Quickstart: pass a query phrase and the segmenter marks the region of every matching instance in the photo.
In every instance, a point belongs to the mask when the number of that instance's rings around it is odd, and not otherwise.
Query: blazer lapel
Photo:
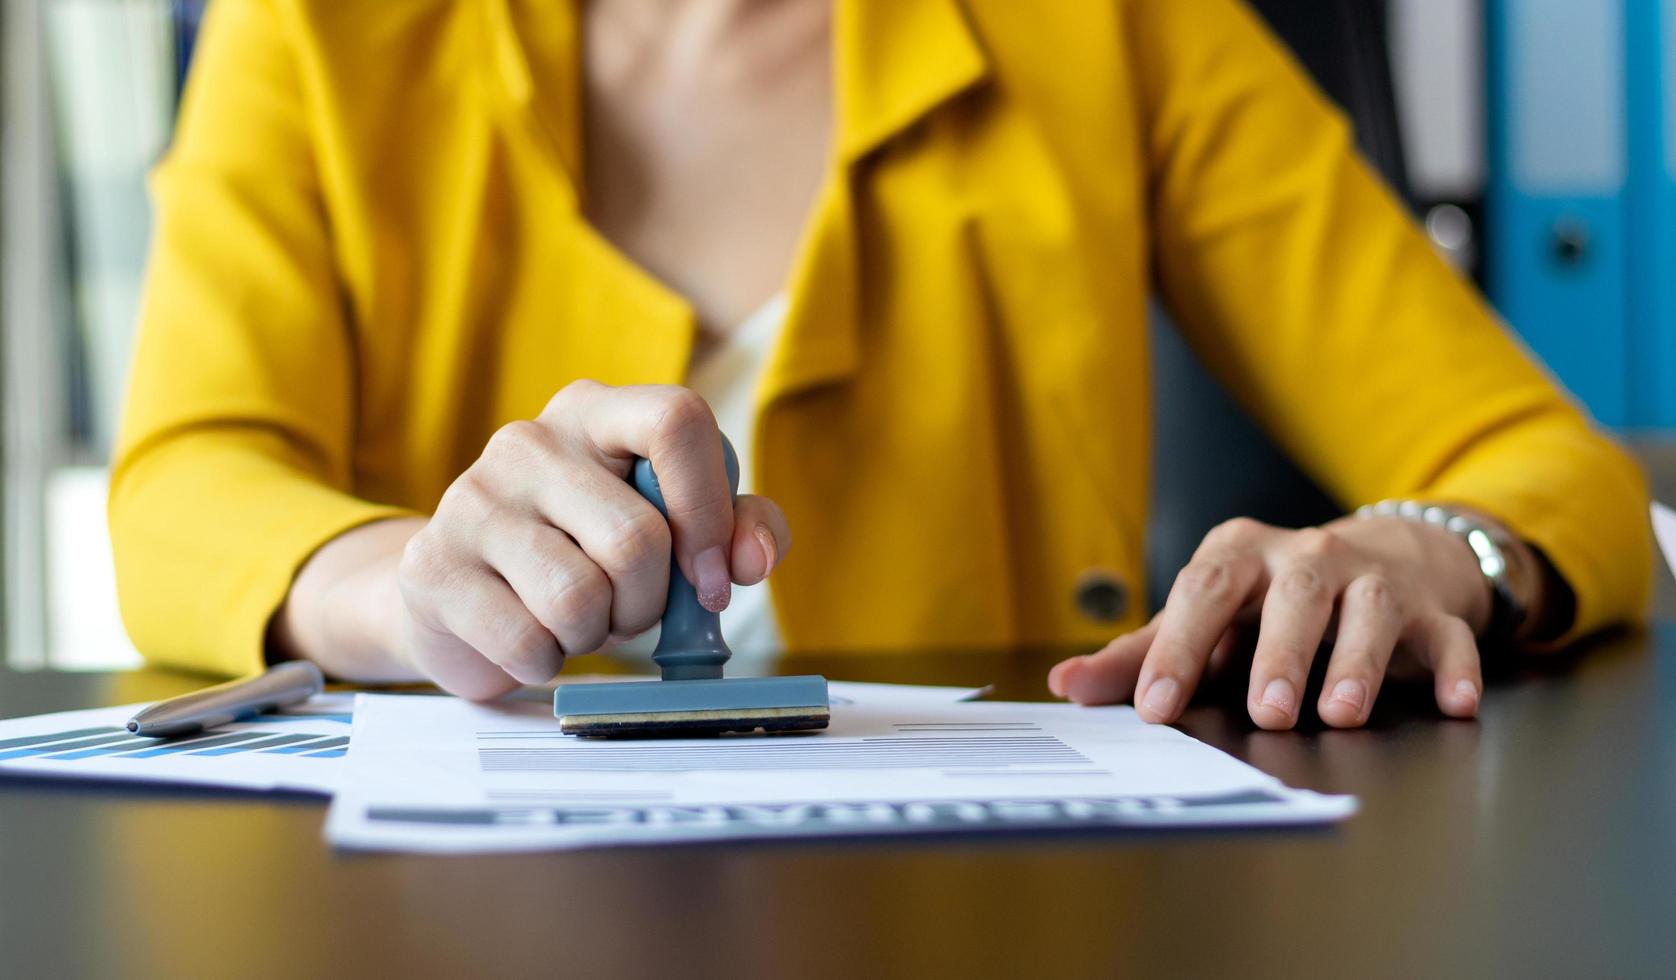
[[[861,311],[856,201],[864,186],[867,159],[893,138],[945,103],[986,81],[990,70],[988,60],[956,0],[835,0],[834,49],[837,130],[832,168],[805,236],[798,265],[791,278],[791,299],[786,326],[758,394],[760,409],[808,388],[844,381],[859,369]]]
[[[846,380],[859,368],[859,272],[856,200],[868,157],[939,106],[986,80],[989,62],[956,0],[834,0],[834,60],[837,128],[833,159],[791,276],[788,319],[757,395],[761,407],[810,388]],[[595,378],[680,381],[692,345],[695,323],[689,306],[600,238],[582,217],[583,174],[580,18],[575,3],[531,0],[480,0],[484,5],[484,57],[493,94],[511,118],[551,159],[554,180],[570,215],[565,256],[579,265],[574,274],[588,286],[566,304],[565,315],[582,317],[596,325],[579,340],[578,362]]]
[[[696,320],[687,302],[625,256],[587,223],[584,213],[580,20],[574,3],[537,0],[480,0],[485,6],[485,59],[493,98],[514,132],[546,160],[531,198],[524,211],[552,224],[539,232],[552,237],[557,265],[551,307],[552,319],[538,326],[552,341],[529,349],[553,349],[563,375],[612,383],[679,383],[684,376],[696,333]]]

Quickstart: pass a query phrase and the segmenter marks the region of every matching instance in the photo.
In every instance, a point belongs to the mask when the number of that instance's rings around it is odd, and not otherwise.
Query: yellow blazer
[[[1121,614],[1076,600],[1080,581],[1106,576],[1140,597],[1149,464],[1148,299],[1157,289],[1218,376],[1301,463],[1347,506],[1397,494],[1463,502],[1497,514],[1545,551],[1577,591],[1579,632],[1635,614],[1649,587],[1643,479],[1526,357],[1467,284],[1444,265],[1354,150],[1348,128],[1247,10],[1232,0],[836,0],[837,133],[832,165],[794,266],[789,314],[759,391],[755,485],[786,508],[797,546],[773,578],[773,601],[789,651],[1053,643],[1095,645],[1144,618],[1139,600]],[[549,0],[218,0],[210,8],[174,146],[154,175],[157,229],[109,507],[123,608],[134,641],[153,660],[234,673],[258,667],[266,624],[311,551],[352,526],[390,515],[428,511],[500,424],[535,414],[568,381],[680,383],[696,333],[691,307],[617,251],[583,220],[577,11]]]

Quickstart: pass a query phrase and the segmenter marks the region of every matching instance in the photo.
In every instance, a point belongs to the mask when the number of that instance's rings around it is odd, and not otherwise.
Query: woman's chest
[[[1093,415],[1132,415],[1134,387],[1094,381],[1142,378],[1140,336],[1147,289],[1145,176],[1121,99],[1089,106],[1060,84],[1033,90],[1022,75],[998,68],[936,98],[850,110],[849,135],[829,154],[822,134],[831,127],[812,95],[779,93],[782,126],[706,117],[698,90],[649,102],[631,78],[587,107],[586,139],[571,141],[556,123],[563,99],[459,101],[456,113],[406,115],[403,158],[356,168],[349,180],[361,188],[332,219],[353,255],[345,279],[362,372],[359,444],[363,472],[394,470],[397,459],[430,455],[445,474],[468,464],[496,424],[538,413],[552,393],[580,376],[615,384],[681,381],[705,320],[735,325],[775,292],[792,298],[786,325],[771,360],[768,399],[839,381],[880,405],[961,406],[932,416],[958,428],[976,412],[991,414],[1001,386],[1032,402],[1065,387],[1108,393]],[[666,115],[679,116],[691,139],[646,149]],[[822,147],[822,159],[785,162],[811,145]],[[620,145],[595,130],[618,124]],[[359,147],[385,145],[358,132]]]
[[[690,5],[678,14],[635,21],[610,2],[589,5],[582,26],[583,207],[586,218],[607,241],[691,304],[704,331],[712,335],[729,330],[783,286],[812,203],[828,165],[833,103],[828,0],[795,0],[717,16],[734,5]]]

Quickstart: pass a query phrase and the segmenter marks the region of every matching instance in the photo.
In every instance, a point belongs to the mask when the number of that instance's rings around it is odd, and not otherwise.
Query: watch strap
[[[1410,500],[1391,499],[1358,508],[1357,517],[1395,517],[1436,526],[1460,538],[1475,555],[1480,572],[1491,592],[1491,611],[1488,624],[1480,636],[1481,646],[1494,646],[1510,642],[1524,624],[1528,611],[1514,590],[1509,559],[1512,543],[1501,528],[1467,513],[1447,506]]]

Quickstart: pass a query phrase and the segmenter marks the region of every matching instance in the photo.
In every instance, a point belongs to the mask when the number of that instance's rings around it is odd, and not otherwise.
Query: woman
[[[796,651],[1062,644],[1104,648],[1055,667],[1048,687],[1079,702],[1133,701],[1149,722],[1177,718],[1205,670],[1257,626],[1248,711],[1263,728],[1291,728],[1317,647],[1332,641],[1318,714],[1336,727],[1363,724],[1394,656],[1431,671],[1441,711],[1470,717],[1482,695],[1478,643],[1539,649],[1636,614],[1648,589],[1644,488],[1633,464],[1572,407],[1429,248],[1353,150],[1346,126],[1236,0],[1083,0],[1044,7],[1001,0],[441,0],[398,4],[328,0],[217,0],[204,30],[175,145],[155,176],[158,232],[110,508],[125,615],[138,646],[155,660],[237,673],[274,657],[306,657],[350,680],[428,679],[472,699],[552,678],[567,657],[643,631],[658,619],[670,553],[712,609],[771,575],[728,628]],[[1210,534],[1153,621],[1119,605],[1074,601],[1089,581],[1138,595],[1148,472],[1145,305],[1156,286],[1210,365],[1289,451],[1348,506],[1389,498],[1448,505],[1454,530],[1392,512],[1293,531],[1236,521]],[[672,507],[667,524],[622,481],[634,456],[652,459]],[[743,455],[751,494],[728,506],[716,416]]]

